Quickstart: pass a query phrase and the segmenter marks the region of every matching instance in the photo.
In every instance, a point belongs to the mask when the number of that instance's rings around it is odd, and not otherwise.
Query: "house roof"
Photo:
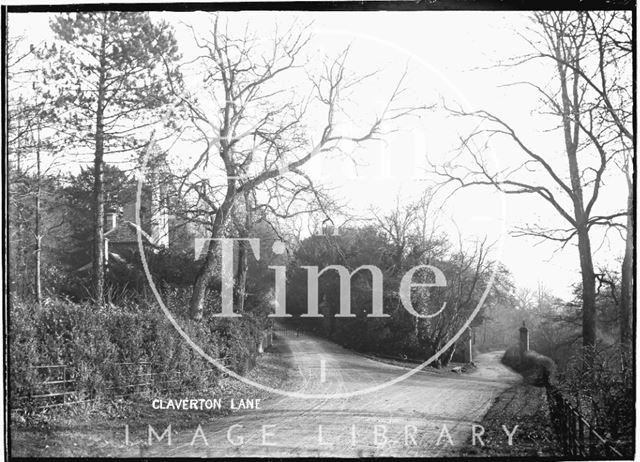
[[[109,243],[109,245],[118,244],[137,244],[138,240],[137,233],[138,226],[136,224],[129,221],[123,221],[114,228],[104,234],[105,238]],[[121,265],[127,264],[126,259],[116,253],[109,251],[107,261],[111,264],[114,262]],[[143,245],[157,248],[152,239],[145,231],[141,229],[141,236]],[[91,261],[74,271],[80,272],[85,271],[90,269],[92,265],[92,261]]]
[[[138,227],[136,224],[129,221],[124,221],[120,223],[113,229],[105,233],[105,237],[109,242],[110,244],[125,243],[137,243],[138,239],[137,231]],[[140,229],[143,243],[144,244],[154,245],[152,238],[144,230]]]

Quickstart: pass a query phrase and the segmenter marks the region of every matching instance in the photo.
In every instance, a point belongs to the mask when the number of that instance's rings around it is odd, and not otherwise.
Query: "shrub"
[[[522,374],[536,385],[544,386],[554,375],[556,368],[555,363],[548,357],[531,350],[525,352],[521,354],[518,346],[512,346],[506,350],[502,358],[502,363]]]
[[[202,371],[213,369],[178,333],[154,303],[130,301],[118,306],[110,305],[99,307],[86,303],[77,303],[64,299],[47,299],[41,306],[13,299],[10,304],[9,352],[11,363],[10,386],[12,406],[19,407],[25,405],[17,399],[44,392],[39,386],[44,377],[33,366],[69,364],[75,379],[74,389],[80,399],[126,394],[136,383],[151,382],[150,389],[165,388],[167,379],[172,379],[174,387],[184,391],[214,386],[218,373],[207,374]],[[166,299],[167,305],[178,323],[191,339],[213,358],[222,358],[235,370],[242,373],[253,364],[262,332],[260,317],[250,313],[240,318],[217,318],[208,314],[202,322],[193,322],[186,317],[187,291],[173,291]],[[219,303],[216,297],[212,297],[211,303]],[[153,374],[141,378],[139,374]]]
[[[600,345],[593,351],[593,366],[584,361],[582,351],[576,352],[563,372],[558,375],[558,386],[564,394],[597,429],[605,438],[616,443],[623,454],[632,455],[634,442],[635,395],[634,372],[631,366],[631,353],[619,345]]]

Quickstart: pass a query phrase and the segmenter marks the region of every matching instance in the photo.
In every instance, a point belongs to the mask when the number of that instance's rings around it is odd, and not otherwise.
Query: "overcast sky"
[[[310,46],[311,55],[334,55],[351,43],[349,68],[362,73],[381,70],[374,80],[353,97],[363,121],[384,102],[406,65],[410,71],[405,85],[415,104],[458,104],[468,110],[487,109],[510,121],[536,149],[562,160],[562,139],[556,134],[547,132],[549,120],[536,115],[535,109],[540,107],[537,96],[528,88],[503,85],[531,78],[545,79],[549,69],[542,64],[532,64],[525,68],[508,71],[489,67],[499,61],[531,51],[518,35],[531,25],[528,12],[433,12],[337,12],[315,13],[282,12],[232,13],[228,15],[231,24],[247,23],[258,31],[268,32],[275,22],[289,23],[296,17],[304,24],[309,23],[314,36]],[[324,175],[326,183],[336,188],[336,194],[356,212],[366,216],[370,205],[389,210],[399,196],[404,200],[417,196],[425,187],[424,169],[426,154],[435,163],[454,147],[472,126],[447,117],[443,109],[433,109],[418,119],[412,119],[383,143],[363,146],[353,153],[358,160],[371,164],[354,170],[352,163],[337,159],[314,163],[307,168],[317,178]],[[455,224],[467,240],[486,235],[492,240],[499,240],[502,233],[526,222],[559,223],[556,214],[537,199],[522,196],[506,198],[487,188],[461,191],[447,203],[442,219],[445,229],[453,230]],[[576,246],[558,250],[558,244],[547,243],[536,245],[536,241],[526,238],[514,238],[505,233],[500,259],[513,273],[517,284],[533,288],[540,282],[558,296],[569,297],[569,285],[580,279]],[[10,14],[9,24],[10,34],[24,34],[34,43],[53,38],[48,27],[49,14]],[[175,25],[177,37],[187,58],[193,42],[182,21],[198,27],[207,27],[202,13],[154,13],[155,17],[166,19]],[[594,239],[597,261],[614,264],[623,249],[618,235],[610,234],[611,240]],[[604,200],[623,205],[626,195],[624,183],[613,179],[605,185]],[[514,154],[509,146],[498,143],[491,153],[497,165],[507,165]]]

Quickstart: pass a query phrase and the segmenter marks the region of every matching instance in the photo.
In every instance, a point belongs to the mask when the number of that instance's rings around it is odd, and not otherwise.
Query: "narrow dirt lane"
[[[423,371],[399,383],[373,393],[347,398],[301,399],[286,397],[277,397],[263,402],[260,410],[241,411],[202,426],[202,432],[196,435],[196,430],[173,435],[171,447],[165,441],[156,443],[142,452],[136,450],[136,455],[151,456],[267,456],[276,457],[299,456],[439,456],[455,446],[462,445],[471,434],[471,425],[480,421],[495,397],[520,377],[499,363],[500,352],[494,352],[477,357],[478,370],[471,374],[455,376]],[[289,389],[306,393],[329,394],[358,390],[388,381],[406,372],[405,368],[380,362],[364,357],[325,340],[302,334],[285,339],[291,349],[290,359],[299,374]]]

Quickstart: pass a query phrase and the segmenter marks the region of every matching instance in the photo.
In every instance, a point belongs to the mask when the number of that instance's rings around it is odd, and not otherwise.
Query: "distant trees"
[[[491,186],[507,194],[531,194],[539,198],[566,224],[558,228],[537,222],[516,231],[517,235],[553,240],[565,245],[572,240],[577,240],[582,285],[582,338],[586,353],[596,345],[596,284],[591,237],[593,227],[624,227],[620,220],[628,218],[629,211],[626,200],[611,208],[602,198],[602,184],[613,172],[612,168],[628,154],[631,141],[630,122],[632,98],[628,94],[631,83],[631,65],[628,52],[629,34],[627,12],[541,12],[534,14],[535,38],[531,40],[532,53],[507,61],[507,66],[523,66],[532,61],[546,62],[549,73],[544,82],[535,80],[517,83],[534,89],[545,107],[540,111],[556,119],[556,125],[544,136],[557,142],[542,151],[516,127],[498,115],[483,110],[472,112],[452,109],[450,113],[462,117],[473,118],[482,123],[463,140],[458,156],[454,160],[433,168],[444,182],[462,188],[478,185]],[[499,138],[509,140],[509,158],[501,156],[505,164],[500,170],[488,161],[483,146],[497,143]],[[628,325],[629,315],[627,308],[623,308],[624,325]]]
[[[64,213],[59,204],[62,199],[61,182],[58,176],[39,174],[32,168],[28,171],[20,171],[11,165],[7,173],[13,178],[9,190],[10,200],[8,212],[8,238],[11,244],[8,261],[10,278],[9,282],[12,292],[22,299],[30,299],[39,304],[44,295],[55,289],[55,280],[66,252],[68,226],[64,218]]]
[[[158,122],[157,110],[163,109],[169,100],[162,62],[171,63],[178,58],[177,44],[172,31],[167,24],[154,24],[147,13],[106,11],[93,13],[73,13],[60,15],[51,21],[51,27],[63,46],[53,44],[50,49],[58,58],[50,61],[44,76],[56,93],[55,105],[61,117],[60,130],[67,135],[69,147],[81,154],[91,153],[93,157],[93,297],[97,303],[102,303],[104,296],[104,174],[105,156],[114,153],[130,152],[142,144],[136,137],[141,128],[151,126]]]
[[[321,270],[331,265],[341,265],[351,272],[362,265],[374,265],[383,272],[383,308],[389,318],[370,318],[365,315],[371,312],[373,293],[371,273],[363,270],[353,274],[350,283],[353,318],[334,318],[340,311],[340,281],[335,271],[329,271],[319,277],[319,301],[324,320],[312,320],[315,328],[322,324],[322,332],[342,344],[365,351],[402,355],[425,359],[441,349],[462,327],[476,307],[489,282],[492,271],[496,269],[496,284],[490,289],[484,307],[496,303],[504,294],[504,283],[509,274],[489,258],[490,245],[482,241],[471,245],[454,244],[433,226],[430,197],[426,195],[416,202],[400,205],[389,213],[377,217],[374,224],[341,228],[339,235],[312,236],[302,241],[295,252],[288,276],[287,311],[293,313],[303,313],[307,310],[308,295],[307,272],[303,266],[316,266]],[[413,288],[411,295],[412,306],[423,318],[416,317],[403,307],[399,292],[400,282],[405,273],[418,265],[433,265],[444,273],[447,280],[447,287]],[[414,275],[414,282],[433,282],[434,275],[423,268]],[[444,363],[450,361],[456,350],[455,346],[439,358]],[[484,314],[482,309],[474,324],[478,324]]]
[[[52,170],[61,151],[58,137],[52,129],[57,119],[50,90],[42,85],[41,60],[49,57],[40,47],[27,43],[23,37],[11,37],[7,48],[8,74],[11,91],[8,103],[9,124],[7,141],[8,147],[11,201],[9,214],[14,221],[10,231],[15,243],[12,261],[18,293],[30,287],[36,303],[40,304],[43,296],[43,239],[62,225],[52,218],[53,201],[51,196],[58,180]]]

